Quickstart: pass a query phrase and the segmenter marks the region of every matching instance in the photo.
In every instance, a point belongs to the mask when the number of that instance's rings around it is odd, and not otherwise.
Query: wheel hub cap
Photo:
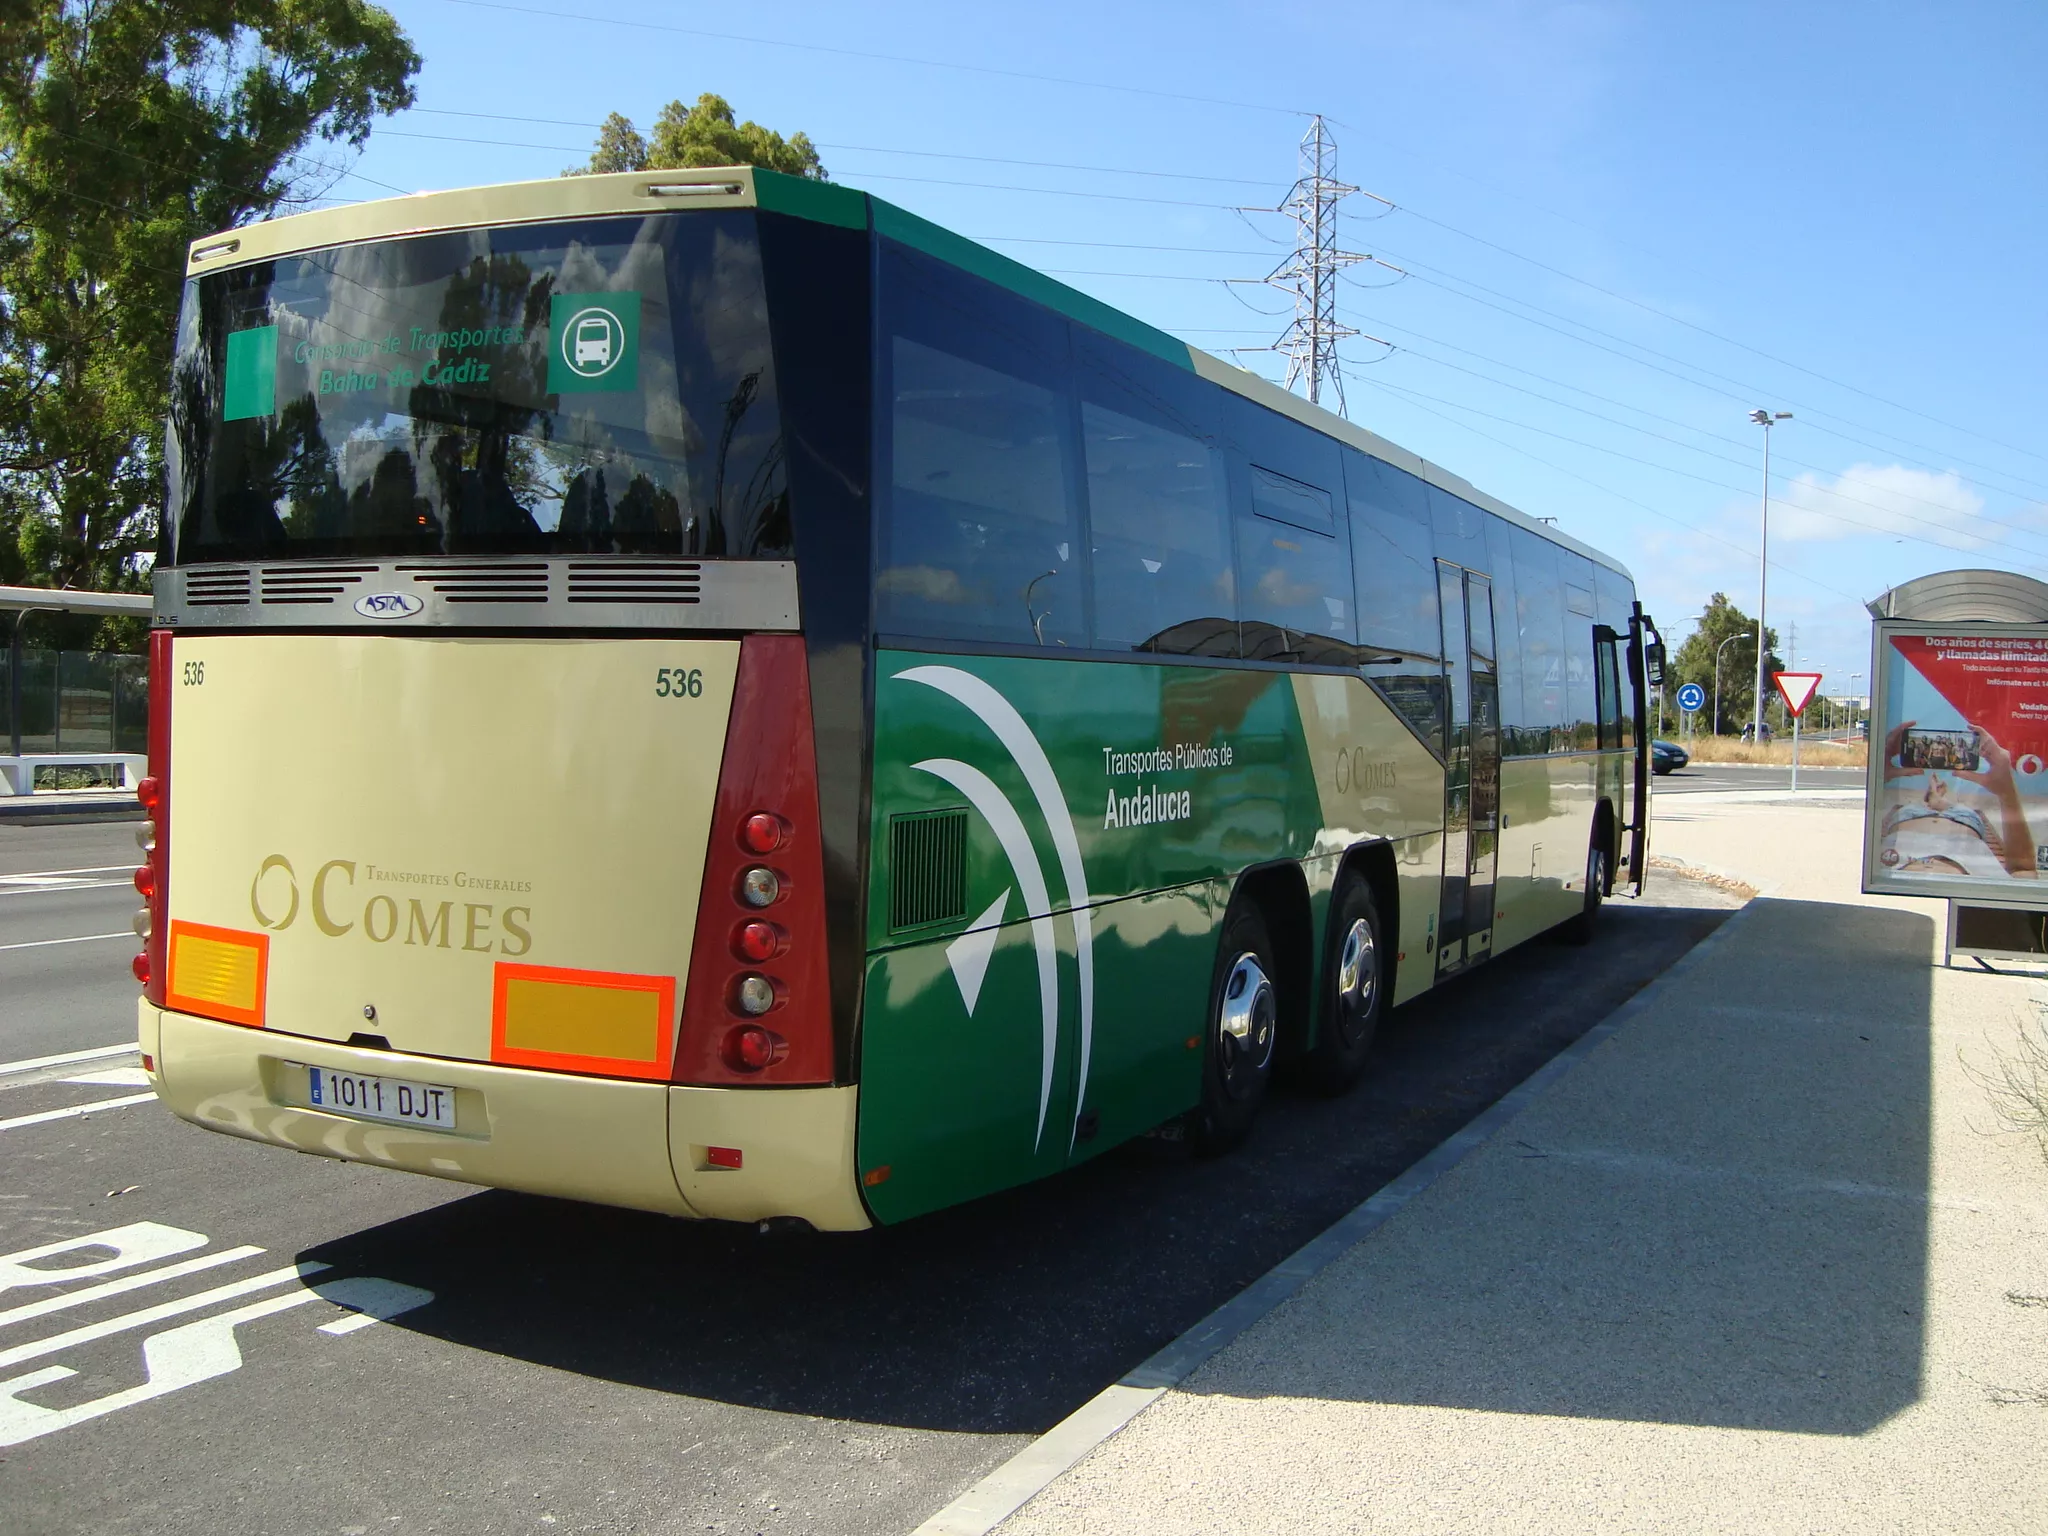
[[[1235,1095],[1249,1090],[1270,1060],[1276,1039],[1277,1005],[1273,987],[1255,955],[1247,952],[1236,960],[1224,986],[1218,1026],[1218,1047],[1225,1086]]]

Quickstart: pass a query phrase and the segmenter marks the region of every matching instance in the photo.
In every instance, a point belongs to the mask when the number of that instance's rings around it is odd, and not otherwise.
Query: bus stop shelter
[[[118,765],[122,786],[130,788],[143,772],[143,760],[130,753],[24,753],[22,749],[23,693],[23,627],[28,614],[39,611],[148,617],[153,600],[146,594],[0,586],[0,609],[12,613],[6,684],[9,707],[9,731],[0,760],[0,798],[31,793],[37,767],[107,764]]]

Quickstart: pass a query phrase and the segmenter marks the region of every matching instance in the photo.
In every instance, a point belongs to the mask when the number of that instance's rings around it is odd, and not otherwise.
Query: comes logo
[[[402,911],[397,897],[379,892],[362,899],[357,892],[358,865],[353,861],[336,859],[322,864],[308,882],[302,909],[323,936],[340,939],[353,933],[379,945],[395,941],[403,928],[403,945],[522,956],[532,948],[531,907],[443,899],[436,904],[411,895]],[[279,852],[263,859],[250,886],[250,909],[258,925],[269,931],[289,930],[302,914],[301,884],[291,861]],[[507,883],[456,875],[452,883],[467,890],[498,889]],[[367,874],[380,874],[373,865]]]
[[[353,605],[356,612],[372,619],[390,619],[410,617],[419,614],[425,606],[421,599],[410,593],[390,591],[367,594],[357,599]]]

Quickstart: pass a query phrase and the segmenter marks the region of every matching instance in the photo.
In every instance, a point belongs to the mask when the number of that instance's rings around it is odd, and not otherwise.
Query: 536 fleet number
[[[658,668],[655,692],[657,697],[678,698],[696,698],[702,696],[703,684],[701,669],[675,667],[669,668]]]

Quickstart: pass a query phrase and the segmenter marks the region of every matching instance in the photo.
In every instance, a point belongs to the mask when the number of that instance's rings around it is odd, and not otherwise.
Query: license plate
[[[451,1087],[309,1066],[309,1106],[342,1115],[390,1123],[428,1126],[449,1131],[455,1128],[454,1091]]]

